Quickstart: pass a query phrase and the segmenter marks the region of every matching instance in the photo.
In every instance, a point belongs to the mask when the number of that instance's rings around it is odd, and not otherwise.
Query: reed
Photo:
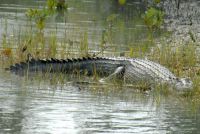
[[[86,31],[81,37],[80,46],[80,51],[79,49],[80,53],[80,56],[85,57],[83,56],[88,56],[89,55],[89,51],[88,47],[89,49],[88,42],[88,35]]]

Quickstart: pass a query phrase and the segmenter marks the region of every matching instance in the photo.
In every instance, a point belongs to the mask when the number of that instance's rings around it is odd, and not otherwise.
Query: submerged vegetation
[[[191,77],[194,83],[194,90],[186,96],[191,97],[191,101],[200,103],[198,98],[200,94],[200,87],[199,83],[200,79],[200,70],[197,65],[198,59],[196,51],[196,46],[195,41],[185,44],[169,42],[165,39],[160,41],[160,44],[152,35],[150,39],[148,38],[143,41],[136,43],[135,42],[129,43],[127,48],[123,50],[119,53],[115,53],[116,49],[113,45],[113,40],[112,35],[114,30],[113,25],[117,25],[121,26],[125,25],[125,22],[121,23],[116,23],[119,18],[121,17],[120,14],[115,14],[108,15],[105,20],[106,26],[102,33],[102,37],[98,44],[99,44],[97,53],[96,50],[92,50],[89,45],[89,39],[87,30],[83,31],[79,36],[78,47],[73,44],[78,43],[73,40],[60,40],[57,36],[57,31],[46,31],[47,23],[50,18],[54,15],[59,12],[66,12],[68,5],[62,0],[47,0],[46,5],[41,9],[28,9],[26,13],[27,19],[27,28],[22,31],[25,34],[17,33],[20,35],[16,35],[16,39],[8,38],[6,32],[3,35],[1,43],[2,47],[0,54],[2,69],[10,65],[15,62],[26,60],[28,54],[35,58],[48,58],[52,57],[63,58],[73,57],[92,56],[104,56],[108,55],[132,57],[140,57],[144,58],[148,57],[150,59],[168,67],[178,76],[187,76]],[[152,34],[163,25],[164,19],[164,12],[154,7],[150,7],[142,16],[144,23],[149,31],[150,34]],[[126,2],[126,0],[119,0],[119,5],[124,5]],[[61,81],[63,80],[63,76],[60,74]],[[159,0],[155,0],[155,3],[159,3]],[[45,35],[48,32],[48,36]],[[66,36],[64,34],[64,39]],[[167,90],[165,93],[167,94]]]

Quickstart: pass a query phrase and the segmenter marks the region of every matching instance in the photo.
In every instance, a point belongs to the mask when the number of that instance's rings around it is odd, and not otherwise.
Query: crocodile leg
[[[99,80],[101,81],[99,82],[103,82],[116,80],[120,80],[124,78],[125,68],[124,66],[121,66],[115,69],[117,70],[113,71],[115,72],[111,74],[107,77]]]

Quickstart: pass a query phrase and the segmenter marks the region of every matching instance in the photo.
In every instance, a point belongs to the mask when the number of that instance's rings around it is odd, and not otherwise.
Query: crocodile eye
[[[173,77],[173,78],[171,79],[176,80],[178,79]]]
[[[181,82],[182,81],[178,78],[174,78],[177,82]]]

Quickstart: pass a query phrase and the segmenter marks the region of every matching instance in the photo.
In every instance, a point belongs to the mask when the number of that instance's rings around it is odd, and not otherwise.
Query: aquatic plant
[[[51,16],[57,12],[55,11],[63,11],[67,9],[67,4],[64,3],[66,2],[62,0],[56,1],[58,0],[47,0],[46,5],[47,8],[43,7],[44,8],[40,10],[38,9],[29,9],[26,11],[26,15],[32,22],[32,19],[35,23],[38,30],[39,29],[41,32],[45,27],[47,25],[45,25],[47,18]]]
[[[26,15],[30,20],[31,22],[33,19],[36,25],[36,28],[40,30],[41,32],[45,27],[45,22],[46,18],[48,15],[48,13],[47,12],[43,10],[33,9],[28,9],[26,13]]]
[[[88,48],[89,50],[88,43],[88,35],[86,31],[82,36],[82,38],[80,42],[80,54],[81,52],[80,56],[88,56],[89,55]]]
[[[162,25],[164,21],[164,12],[160,10],[153,7],[150,7],[145,13],[145,15],[143,17],[145,25],[147,26],[150,31],[153,31],[155,29],[160,28],[161,24]]]
[[[52,11],[56,9],[57,4],[57,0],[47,0],[46,4],[47,8],[47,9]]]
[[[118,2],[120,5],[124,5],[126,2],[126,0],[118,0]]]
[[[47,53],[45,57],[50,57],[48,58],[52,57],[56,57],[58,45],[57,46],[58,41],[57,43],[57,38],[55,33],[51,33],[51,35],[48,41],[48,43],[47,50],[48,48]]]

